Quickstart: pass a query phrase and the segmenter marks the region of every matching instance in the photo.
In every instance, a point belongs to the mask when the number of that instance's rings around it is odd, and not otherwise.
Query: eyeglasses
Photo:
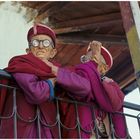
[[[53,42],[50,41],[46,39],[45,40],[41,40],[33,39],[32,41],[31,39],[30,46],[37,47],[41,45],[42,42],[43,47],[47,47],[52,46],[53,49],[54,47],[54,46]]]

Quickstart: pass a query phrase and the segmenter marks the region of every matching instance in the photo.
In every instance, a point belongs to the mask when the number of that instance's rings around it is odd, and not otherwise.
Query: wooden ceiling
[[[126,87],[128,85],[135,80],[133,65],[131,59],[127,41],[125,33],[123,26],[122,19],[120,11],[119,2],[106,2],[108,1],[98,2],[94,1],[86,2],[87,1],[81,2],[77,1],[59,2],[51,1],[47,2],[34,1],[36,2],[26,1],[19,2],[27,8],[29,7],[37,10],[38,14],[34,21],[39,22],[43,22],[51,27],[55,30],[57,37],[57,43],[58,53],[55,58],[64,66],[70,65],[74,65],[80,63],[80,56],[86,52],[86,48],[89,42],[93,40],[97,40],[102,42],[103,46],[105,46],[111,53],[113,57],[114,63],[112,68],[107,75],[112,78],[119,83],[122,88]]]

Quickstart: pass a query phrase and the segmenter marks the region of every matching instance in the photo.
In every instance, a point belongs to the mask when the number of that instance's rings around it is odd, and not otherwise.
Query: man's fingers
[[[98,41],[92,41],[91,44],[93,45],[97,45],[102,46],[102,43]]]
[[[52,63],[45,59],[46,60],[42,60],[49,66],[52,67],[54,65]]]

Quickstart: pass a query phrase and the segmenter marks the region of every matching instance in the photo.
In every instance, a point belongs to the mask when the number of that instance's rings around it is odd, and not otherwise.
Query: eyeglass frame
[[[37,47],[41,44],[39,43],[42,43],[43,47],[48,48],[51,44],[52,48],[56,48],[55,47],[53,42],[47,39],[42,40],[36,39],[34,39],[29,42],[29,47]],[[34,46],[32,42],[35,40],[38,41],[39,45],[38,46]],[[47,40],[48,41],[49,41],[49,45],[48,46],[44,46],[43,42]]]

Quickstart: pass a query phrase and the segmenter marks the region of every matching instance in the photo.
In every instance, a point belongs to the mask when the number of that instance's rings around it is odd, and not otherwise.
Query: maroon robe
[[[43,122],[51,124],[55,123],[56,119],[56,106],[54,102],[50,102],[46,101],[39,104],[37,102],[33,104],[32,104],[27,101],[27,97],[23,94],[23,90],[12,80],[13,81],[9,81],[9,86],[13,86],[18,88],[16,96],[17,108],[18,114],[25,120],[29,121],[31,120],[35,117],[36,113],[37,103],[41,113],[41,118]],[[31,54],[18,56],[12,58],[9,63],[9,65],[5,70],[8,72],[12,73],[12,74],[20,72],[21,73],[26,73],[35,74],[40,80],[42,79],[46,79],[50,78],[55,77],[51,72],[51,68],[49,67],[42,61],[36,57],[35,57],[30,53]],[[37,138],[38,136],[36,127],[37,127],[35,122],[29,123],[25,122],[18,118],[17,123],[17,137],[20,138]],[[0,99],[4,102],[1,102],[0,111],[1,116],[8,116],[12,114],[13,108],[13,93],[12,95],[13,90],[8,90],[7,88],[7,91],[3,92],[5,94],[3,94]],[[14,138],[13,128],[14,124],[13,123],[13,117],[10,119],[1,120],[0,137],[3,138]],[[58,129],[57,125],[50,129],[45,127],[41,126],[41,134],[42,138],[58,138]],[[46,99],[49,98],[49,93],[46,93]]]

